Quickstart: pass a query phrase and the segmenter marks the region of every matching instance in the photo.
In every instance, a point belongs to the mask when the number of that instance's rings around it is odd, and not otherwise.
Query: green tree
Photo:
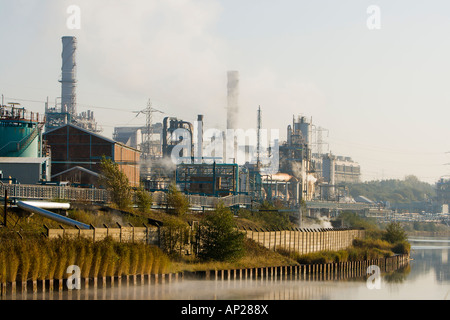
[[[392,203],[406,203],[416,201],[423,201],[434,197],[436,193],[434,186],[428,183],[420,181],[416,176],[408,175],[403,180],[393,179],[377,181],[371,181],[360,183],[348,184],[347,186],[352,197],[356,197],[361,195],[365,196],[374,201],[388,201]]]
[[[189,243],[189,227],[187,223],[181,219],[177,217],[171,217],[164,220],[164,225],[161,231],[161,238],[165,252],[171,255],[176,255],[180,253],[183,249],[185,245]]]
[[[245,235],[237,229],[234,220],[233,215],[229,209],[223,206],[223,204],[219,204],[213,212],[207,214],[201,224],[199,232],[200,244],[199,258],[206,260],[225,261],[234,261],[241,257],[244,253],[244,241]]]
[[[167,202],[169,206],[173,208],[175,215],[180,216],[182,216],[189,211],[189,201],[185,195],[179,191],[176,185],[176,184],[173,183],[169,185],[167,196]]]
[[[152,204],[153,202],[151,194],[147,191],[142,188],[140,188],[135,192],[136,200],[136,204],[139,210],[143,213],[150,213]]]
[[[407,235],[404,229],[400,223],[398,222],[390,222],[386,228],[386,232],[384,235],[383,239],[391,243],[404,242],[407,240]]]
[[[102,175],[100,178],[100,182],[105,188],[111,192],[112,201],[119,209],[124,210],[129,209],[132,203],[132,189],[129,180],[125,174],[119,168],[118,164],[109,159],[102,157],[101,164],[101,169]]]
[[[340,220],[342,220],[344,226],[348,227],[357,228],[362,228],[366,230],[377,230],[378,228],[375,221],[373,219],[362,217],[358,214],[354,212],[348,211],[343,211],[339,216]]]

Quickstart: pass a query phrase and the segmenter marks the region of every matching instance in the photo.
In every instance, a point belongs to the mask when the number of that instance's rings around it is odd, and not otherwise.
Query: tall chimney
[[[200,163],[201,165],[203,158],[203,115],[198,115],[197,122],[197,148],[195,158],[195,163]]]
[[[228,79],[227,87],[228,91],[227,99],[228,103],[227,110],[227,129],[237,129],[238,106],[239,90],[239,71],[228,71],[227,75]]]
[[[62,112],[66,112],[69,113],[71,118],[75,118],[76,114],[76,59],[77,39],[72,36],[63,36],[62,39],[63,48],[62,55],[62,73],[60,83],[61,81],[61,106]]]

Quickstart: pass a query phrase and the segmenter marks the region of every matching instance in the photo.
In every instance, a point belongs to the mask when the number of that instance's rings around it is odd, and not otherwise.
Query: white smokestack
[[[237,129],[238,109],[239,87],[239,71],[228,71],[227,76],[228,74],[228,81],[227,86],[228,92],[227,121],[227,129]]]
[[[72,36],[66,36],[62,38],[63,47],[62,56],[62,74],[60,82],[61,82],[61,106],[63,112],[67,112],[74,118],[76,115],[76,59],[77,39]]]

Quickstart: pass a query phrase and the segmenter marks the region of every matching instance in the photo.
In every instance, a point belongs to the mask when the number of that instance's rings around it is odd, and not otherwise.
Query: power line
[[[112,110],[117,111],[128,112],[133,113],[133,111],[128,109],[124,109],[108,107],[98,106],[91,105],[89,104],[77,103],[77,105],[83,107],[88,108],[99,109]],[[41,103],[47,103],[47,101],[36,100],[26,99],[17,98],[9,97],[3,97],[6,99],[10,100],[26,102]]]
[[[141,113],[146,115],[146,133],[144,137],[143,150],[144,157],[152,159],[153,155],[153,149],[151,145],[152,141],[152,136],[153,132],[152,125],[152,113],[156,112],[164,114],[165,112],[155,109],[152,106],[151,100],[149,98],[146,109],[138,111],[134,111],[132,112],[137,113],[136,117],[140,115]]]

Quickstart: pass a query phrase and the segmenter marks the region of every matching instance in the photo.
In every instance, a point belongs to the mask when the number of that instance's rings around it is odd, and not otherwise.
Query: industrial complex
[[[342,185],[359,182],[361,175],[360,165],[348,156],[337,155],[321,150],[324,143],[322,136],[324,129],[313,124],[312,120],[303,115],[293,115],[292,120],[286,122],[286,141],[279,141],[278,136],[263,134],[261,106],[255,110],[255,130],[244,132],[244,139],[237,135],[239,111],[239,71],[227,71],[227,89],[228,97],[226,131],[207,129],[207,115],[196,115],[197,120],[192,122],[174,117],[165,117],[161,123],[153,121],[152,113],[158,112],[149,100],[146,109],[138,111],[146,116],[146,126],[115,127],[112,139],[103,136],[91,110],[77,113],[76,85],[76,61],[77,41],[75,37],[62,37],[61,97],[52,105],[47,101],[43,115],[31,112],[19,104],[12,102],[2,103],[0,110],[0,180],[3,184],[41,185],[49,184],[66,185],[81,188],[101,188],[98,181],[101,174],[100,161],[104,157],[116,162],[129,180],[132,187],[141,187],[152,192],[166,192],[171,183],[176,183],[180,191],[190,195],[209,197],[247,196],[250,202],[277,201],[296,211],[305,203],[311,212],[325,210],[329,213],[344,207],[350,210],[353,202],[356,210],[366,208],[353,199],[343,206],[342,199],[349,199]],[[450,202],[448,181],[442,180],[438,185],[440,202],[448,207]]]

